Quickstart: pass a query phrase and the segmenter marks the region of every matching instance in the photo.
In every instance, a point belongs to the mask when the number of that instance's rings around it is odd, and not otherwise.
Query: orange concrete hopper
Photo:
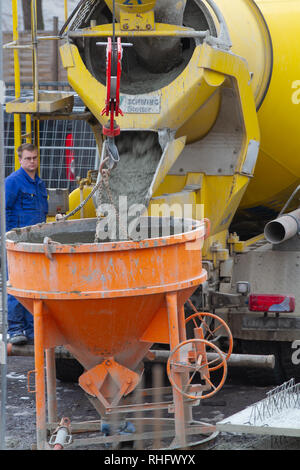
[[[13,230],[7,234],[7,252],[9,277],[8,292],[16,297],[34,316],[37,431],[38,448],[46,448],[46,420],[45,401],[44,350],[49,364],[54,362],[54,347],[64,345],[86,370],[80,378],[79,384],[88,394],[98,399],[101,412],[104,416],[117,406],[122,397],[133,391],[140,379],[144,358],[153,343],[170,344],[171,350],[186,339],[183,305],[198,286],[206,280],[206,272],[202,269],[201,250],[207,227],[205,221],[197,222],[190,219],[141,218],[141,241],[125,241],[93,243],[97,219],[88,219],[49,223]],[[177,432],[181,433],[183,414],[183,397],[173,388],[175,412],[179,421]],[[51,371],[47,370],[47,379],[51,378]]]

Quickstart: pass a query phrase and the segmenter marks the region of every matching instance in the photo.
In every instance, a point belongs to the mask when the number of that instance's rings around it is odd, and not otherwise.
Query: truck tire
[[[63,382],[76,383],[84,371],[83,367],[76,359],[56,358],[56,378]]]
[[[274,369],[261,369],[247,368],[245,371],[245,377],[247,382],[252,385],[261,386],[280,385],[287,379],[282,366],[280,343],[270,341],[248,340],[241,340],[242,353],[246,354],[263,355],[275,355],[275,365]]]

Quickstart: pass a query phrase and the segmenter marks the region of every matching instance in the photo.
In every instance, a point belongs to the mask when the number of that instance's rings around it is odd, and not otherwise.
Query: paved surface
[[[6,420],[7,424],[6,443],[8,449],[21,450],[31,449],[36,441],[35,410],[35,395],[27,392],[27,372],[34,369],[34,361],[32,357],[9,357],[7,376],[8,394],[6,410]],[[216,395],[198,407],[194,407],[194,419],[213,424],[264,398],[270,387],[257,387],[249,386],[235,380],[229,379],[223,389]],[[99,416],[93,407],[84,395],[80,387],[74,383],[64,383],[57,380],[58,417],[68,416],[72,422],[78,422],[90,420],[98,420]],[[207,446],[212,450],[255,450],[260,449],[269,450],[280,447],[284,449],[300,449],[300,444],[298,439],[274,439],[252,435],[223,433]],[[106,449],[102,446],[86,446],[81,448],[82,450],[93,449]]]
[[[36,442],[35,406],[35,393],[28,393],[27,386],[27,372],[34,369],[34,357],[8,357],[7,366],[7,393],[6,416],[6,448],[13,450],[27,450],[33,448]],[[202,401],[199,407],[194,407],[194,419],[210,424],[214,424],[228,417],[250,405],[264,398],[266,394],[272,387],[260,387],[250,386],[243,382],[243,378],[230,374],[225,385],[221,391],[209,400]],[[292,438],[274,438],[245,434],[220,433],[217,438],[206,446],[210,450],[268,450],[279,449],[291,450],[300,449],[300,439]],[[57,380],[58,415],[60,420],[63,416],[68,416],[72,422],[99,420],[99,416],[94,408],[84,395],[78,384],[74,383],[64,383]],[[86,446],[81,448],[82,450],[93,449],[106,449],[102,446]],[[0,297],[0,309],[1,307],[1,295]]]

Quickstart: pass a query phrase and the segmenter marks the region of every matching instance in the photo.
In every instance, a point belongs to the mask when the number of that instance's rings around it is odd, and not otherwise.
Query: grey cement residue
[[[106,240],[115,238],[115,229],[117,238],[122,239],[126,238],[124,231],[142,215],[143,209],[140,213],[141,208],[148,207],[149,201],[147,196],[162,154],[162,150],[159,143],[157,134],[153,132],[123,132],[116,140],[120,156],[120,160],[117,165],[111,172],[109,179],[109,186],[113,200],[113,204],[119,213],[120,219],[116,220],[114,208],[107,212],[105,205],[112,205],[112,202],[106,189],[101,191],[101,197],[98,193],[97,212],[98,216],[105,214],[107,223],[105,232],[105,225],[103,219],[98,222],[96,232],[96,241],[99,242]],[[119,207],[120,196],[127,196],[127,205],[128,213],[125,206]],[[120,220],[125,221],[125,226],[119,222]]]
[[[7,236],[7,239],[17,243],[41,244],[50,243],[54,243],[71,245],[94,244],[97,219],[81,219],[63,222],[47,223],[15,230],[11,231]],[[171,217],[146,217],[138,218],[138,222],[136,226],[136,230],[142,240],[177,235],[196,229],[194,221],[187,219]],[[106,241],[117,242],[119,238],[114,238]],[[30,246],[29,251],[34,250]]]
[[[95,232],[93,231],[85,231],[79,232],[76,231],[72,233],[66,232],[57,233],[52,236],[51,235],[51,240],[63,244],[75,244],[94,243],[95,237]],[[44,241],[42,240],[39,242],[41,243]]]
[[[47,230],[50,225],[46,225],[37,230],[24,231],[17,234],[13,232],[9,239],[10,239],[16,242],[35,244],[44,244],[46,235],[51,243],[51,241],[61,244],[75,244],[90,243],[94,243],[95,234],[95,230],[91,231],[92,230],[77,230],[74,226],[74,231],[64,231],[63,225],[60,232],[56,230],[52,233]]]
[[[171,217],[146,226],[140,224],[140,220],[138,217],[135,225],[137,234],[139,234],[139,239],[149,239],[155,237],[160,237],[183,233],[194,228],[194,226],[188,225],[187,221],[183,219],[179,219],[175,222],[173,217]],[[51,239],[53,242],[57,242],[61,244],[93,244],[95,241],[95,230],[91,231],[75,231],[73,232],[63,232],[51,234]],[[40,236],[30,237],[30,242],[39,243],[43,243],[43,233]],[[103,242],[113,242],[120,241],[120,238],[115,238],[111,237],[101,241]],[[106,232],[104,237],[108,237],[108,232]]]

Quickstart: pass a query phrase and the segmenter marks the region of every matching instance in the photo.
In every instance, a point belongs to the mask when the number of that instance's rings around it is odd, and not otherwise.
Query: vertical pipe
[[[38,150],[38,174],[40,177],[40,121],[36,119],[34,119],[34,144],[37,146]]]
[[[84,199],[84,186],[82,185],[80,185],[80,203],[83,203]],[[83,219],[84,217],[84,208],[83,206],[80,210],[80,218]]]
[[[3,2],[0,2],[0,88],[0,104],[1,108],[0,113],[0,208],[1,242],[1,257],[2,261],[1,265],[2,285],[2,338],[0,342],[0,354],[1,376],[1,417],[0,442],[1,450],[5,450],[6,418],[7,384],[7,304],[6,281],[7,272],[6,269],[6,254],[5,235],[6,231],[5,208],[5,187],[4,183],[5,175],[4,133],[3,120],[3,108],[5,101],[5,86],[3,74],[3,55],[2,16],[2,9]]]
[[[172,351],[180,342],[180,331],[182,328],[181,322],[179,321],[177,297],[177,292],[166,293],[166,299],[167,305],[169,326],[170,344],[170,350]],[[185,422],[185,411],[183,395],[173,387],[173,393],[175,412],[175,431],[177,444],[184,448],[186,445]],[[179,388],[182,389],[182,380],[181,375],[176,373],[174,379]]]
[[[65,19],[65,23],[68,19],[68,0],[64,0],[64,9]]]
[[[51,423],[57,423],[58,419],[57,412],[56,387],[56,378],[55,355],[55,348],[51,348],[46,350],[46,361],[47,393],[48,415],[48,421]]]
[[[32,115],[28,114],[26,116],[26,143],[32,143],[32,125],[31,116]]]
[[[39,92],[38,69],[38,52],[37,45],[38,47],[37,40],[37,9],[36,0],[31,0],[31,12],[32,46],[32,61],[33,81],[35,112],[39,111],[38,101],[39,97]]]
[[[15,97],[18,98],[20,97],[21,86],[20,75],[20,67],[19,54],[18,49],[14,48],[14,60],[15,82]],[[17,0],[12,0],[12,5],[13,27],[13,41],[17,43],[18,46],[19,37],[18,24],[18,9]]]
[[[38,65],[38,54],[37,31],[37,11],[36,0],[31,0],[31,27],[32,49],[32,67],[33,81],[34,103],[35,112],[39,112],[39,88]],[[38,149],[38,175],[41,176],[41,164],[40,141],[40,121],[36,119],[34,121],[34,142]]]
[[[37,30],[37,0],[31,0],[31,8],[32,46],[32,57],[33,77],[34,99],[34,107],[36,112],[40,111],[39,110],[39,90],[38,71],[38,67]],[[34,121],[34,142],[38,149],[38,174],[40,177],[40,121],[36,119]]]
[[[185,314],[184,310],[184,306],[182,306],[179,310],[178,314],[179,324],[179,337],[181,343],[187,339],[186,334]]]
[[[59,51],[58,42],[59,41],[56,40],[52,41],[52,55],[53,53],[52,60],[52,78],[54,82],[58,82],[59,80]],[[54,15],[53,20],[53,34],[54,36],[58,36],[59,32],[59,28],[58,17]]]
[[[153,384],[154,390],[153,398],[154,402],[159,403],[163,401],[162,392],[163,383],[162,366],[161,364],[157,364],[152,367]],[[162,428],[162,418],[163,418],[161,409],[155,409],[154,412],[154,430],[153,449],[160,449],[162,445],[161,437],[157,437]]]
[[[186,332],[186,328],[185,315],[184,304],[179,310],[178,314],[179,322],[179,334],[180,340],[181,342],[186,341],[187,337]],[[185,422],[192,422],[193,420],[192,406],[187,405],[184,407],[185,417]],[[182,374],[183,379],[185,384],[186,383],[187,383],[189,379],[189,373],[185,373],[187,374]]]
[[[21,116],[20,114],[14,114],[14,134],[15,156],[15,170],[17,170],[20,166],[17,150],[17,148],[21,145],[22,141]],[[19,99],[21,94],[21,84],[20,69],[19,50],[15,48],[14,51],[14,66],[15,88],[15,99]],[[19,40],[18,21],[18,4],[17,0],[12,0],[12,5],[13,27],[13,41],[18,45]]]
[[[46,441],[46,412],[45,389],[45,375],[44,368],[45,364],[44,355],[44,343],[43,310],[43,302],[40,300],[34,300],[33,312],[34,316],[34,339],[36,383],[36,422],[37,444],[37,449],[41,450],[45,449]]]
[[[179,332],[180,342],[182,342],[186,340],[187,339],[186,330],[185,316],[184,305],[179,309],[178,315],[179,321]],[[192,406],[190,406],[186,405],[184,409],[185,415],[185,422],[192,422],[193,419]],[[184,382],[187,383],[189,379],[189,373],[186,373],[182,375]]]

